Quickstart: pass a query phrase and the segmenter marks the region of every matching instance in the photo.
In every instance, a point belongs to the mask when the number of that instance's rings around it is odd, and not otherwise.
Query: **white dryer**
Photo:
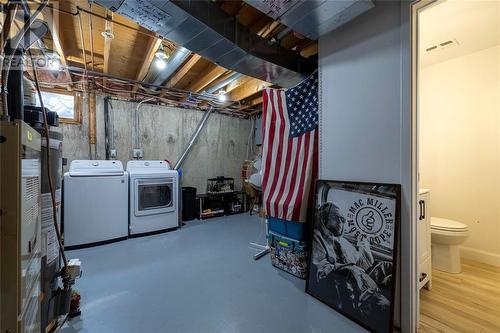
[[[120,161],[102,160],[73,160],[68,173],[64,173],[64,242],[65,248],[71,248],[96,245],[111,241],[123,239],[128,236],[128,175]]]
[[[179,226],[178,217],[179,212],[178,193],[178,174],[176,170],[172,170],[168,162],[164,161],[156,161],[132,160],[127,163],[127,171],[129,174],[129,234],[134,235],[158,232],[176,228]]]

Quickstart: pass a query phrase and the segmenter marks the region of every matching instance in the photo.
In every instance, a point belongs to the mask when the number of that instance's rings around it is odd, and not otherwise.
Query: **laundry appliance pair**
[[[133,160],[128,162],[126,171],[120,161],[112,160],[75,160],[71,162],[70,169],[64,176],[64,244],[67,249],[97,245],[126,238],[132,236],[155,233],[179,227],[179,182],[177,170],[172,170],[168,162],[164,161],[155,161]]]

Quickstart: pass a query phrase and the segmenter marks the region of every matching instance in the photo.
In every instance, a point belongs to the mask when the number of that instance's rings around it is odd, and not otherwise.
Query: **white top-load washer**
[[[120,161],[104,160],[75,160],[71,162],[69,172],[64,174],[64,244],[66,248],[89,246],[126,238],[128,234],[128,175]]]
[[[178,216],[179,212],[178,193],[178,174],[176,170],[172,170],[168,162],[162,161],[132,160],[127,163],[127,171],[129,174],[129,184],[130,188],[129,193],[129,234],[134,235],[164,231],[179,227]]]

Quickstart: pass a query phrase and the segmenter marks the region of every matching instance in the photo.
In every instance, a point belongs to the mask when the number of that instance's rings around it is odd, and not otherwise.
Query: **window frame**
[[[81,125],[82,119],[82,100],[83,102],[82,96],[80,93],[73,91],[69,91],[60,89],[52,88],[42,88],[41,91],[44,92],[53,93],[57,94],[73,96],[74,100],[74,114],[73,118],[59,117],[59,123],[64,124]]]

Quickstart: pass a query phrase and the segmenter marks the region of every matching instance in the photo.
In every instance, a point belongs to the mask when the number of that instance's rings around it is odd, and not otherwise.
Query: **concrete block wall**
[[[252,121],[214,113],[210,118],[182,167],[183,173],[182,186],[196,186],[198,193],[205,193],[207,178],[219,176],[234,177],[236,189],[241,189],[241,179],[240,172],[243,161],[247,158],[246,154],[248,141],[252,126]],[[168,159],[173,165],[177,161],[202,117],[204,112],[158,105],[142,104],[139,109],[139,141],[144,155],[143,159],[160,160]],[[97,141],[95,149],[95,156],[91,156],[88,135],[88,114],[87,99],[84,99],[84,106],[82,110],[82,125],[62,125],[64,140],[63,147],[63,156],[68,159],[67,171],[70,162],[74,159],[105,159],[104,112],[104,96],[96,96],[96,113]],[[117,157],[125,166],[128,160],[132,159],[134,144],[134,114],[138,103],[118,100],[111,100],[109,109],[111,121],[110,131],[113,135],[112,148],[117,149]]]

